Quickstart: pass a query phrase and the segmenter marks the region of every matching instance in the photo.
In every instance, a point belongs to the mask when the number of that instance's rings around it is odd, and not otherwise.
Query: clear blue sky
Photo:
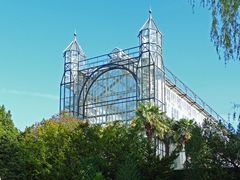
[[[126,48],[138,45],[137,32],[147,18],[149,6],[151,3],[154,18],[164,36],[164,61],[166,66],[220,114],[225,117],[231,110],[232,102],[240,102],[239,62],[232,62],[225,66],[223,61],[220,61],[210,40],[210,30],[211,20],[209,11],[197,6],[194,14],[187,0],[151,0],[126,0],[117,1],[109,0],[100,1],[94,0],[43,0],[39,1],[25,0],[1,0],[0,5],[0,81],[0,104],[4,104],[12,113],[15,125],[22,130],[27,126],[58,113],[59,103],[59,86],[63,70],[63,63],[62,52],[72,39],[74,30],[77,29],[78,39],[87,56],[92,57],[110,52],[115,47]]]

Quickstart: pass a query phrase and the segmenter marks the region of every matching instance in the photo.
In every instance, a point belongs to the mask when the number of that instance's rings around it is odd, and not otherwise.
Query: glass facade
[[[162,35],[159,29],[156,25],[150,13],[147,20],[139,32],[139,46],[127,49],[116,48],[110,53],[92,58],[87,58],[77,41],[75,33],[74,39],[65,50],[63,55],[64,59],[64,72],[60,86],[60,113],[65,112],[81,119],[88,119],[90,123],[97,124],[102,124],[114,121],[121,121],[129,123],[134,116],[139,102],[150,102],[155,104],[171,118],[178,120],[182,118],[193,119],[200,124],[206,117],[216,123],[219,121],[224,122],[224,119],[220,116],[170,71],[163,65],[162,50]],[[156,140],[157,152],[161,157],[165,155],[165,147],[161,142]],[[185,155],[183,151],[175,162],[179,165],[175,166],[181,168],[185,159]]]

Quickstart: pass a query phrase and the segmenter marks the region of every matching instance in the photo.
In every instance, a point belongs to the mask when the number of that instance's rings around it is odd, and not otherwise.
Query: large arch
[[[139,93],[139,81],[137,77],[136,70],[135,66],[128,66],[111,63],[97,68],[86,78],[81,88],[78,98],[78,116],[84,118],[88,118],[94,119],[100,121],[100,119],[107,121],[111,117],[115,120],[121,120],[125,119],[128,120],[136,107]],[[125,109],[120,107],[120,103],[121,106],[126,105]],[[125,77],[126,82],[125,84],[122,82]],[[126,117],[120,119],[116,119],[124,116]],[[93,114],[91,116],[89,111]],[[98,123],[104,123],[103,121]],[[111,90],[112,94],[109,93]],[[127,115],[129,118],[126,119]],[[92,89],[95,87],[95,90]]]

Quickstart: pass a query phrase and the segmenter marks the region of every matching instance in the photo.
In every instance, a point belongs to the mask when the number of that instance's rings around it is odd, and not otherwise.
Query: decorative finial
[[[77,35],[76,28],[74,32],[74,37],[78,36]]]
[[[74,33],[74,41],[77,41],[77,33],[75,28]]]
[[[152,12],[151,8],[150,7],[149,12],[150,16]]]
[[[150,6],[149,11],[149,18],[152,18],[152,10]]]

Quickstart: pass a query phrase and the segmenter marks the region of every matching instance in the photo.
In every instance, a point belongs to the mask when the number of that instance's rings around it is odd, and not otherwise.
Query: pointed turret
[[[75,31],[73,41],[68,45],[66,49],[65,49],[63,54],[65,63],[65,71],[69,71],[71,75],[70,76],[72,77],[69,77],[69,81],[77,81],[78,70],[82,67],[79,67],[81,63],[81,61],[85,59],[86,57],[82,49],[77,41],[77,35]]]
[[[63,77],[61,83],[61,98],[60,111],[68,112],[69,113],[73,115],[76,113],[77,96],[79,85],[79,70],[84,68],[84,61],[86,57],[81,47],[77,41],[77,35],[75,31],[74,36],[74,37],[72,41],[63,52],[64,62],[64,72]]]
[[[153,11],[149,10],[149,16],[145,23],[144,24],[139,31],[139,35],[138,36],[140,41],[140,45],[147,44],[154,44],[160,47],[161,49],[162,45],[162,34],[159,29],[154,20],[152,16],[152,12]],[[150,48],[152,47],[150,45],[149,49],[152,50],[154,50]]]
[[[142,77],[139,78],[142,85],[140,90],[141,92],[141,97],[139,98],[145,99],[149,99],[149,101],[153,101],[155,103],[160,107],[162,111],[165,111],[165,84],[164,86],[165,80],[165,72],[162,57],[162,34],[159,29],[152,16],[152,12],[153,11],[149,10],[149,17],[141,28],[138,35],[139,39],[141,56],[139,66],[139,70],[138,74]]]
[[[160,31],[155,22],[153,18],[152,17],[152,12],[150,8],[149,12],[149,16],[147,20],[144,24],[139,31],[139,35],[140,35],[142,31],[149,29],[157,31],[160,33]]]
[[[74,39],[73,40],[67,47],[64,51],[64,55],[67,53],[65,52],[73,51],[78,52],[81,57],[84,58],[85,58],[85,56],[84,52],[79,44],[77,40],[77,34],[75,31],[74,35]]]

